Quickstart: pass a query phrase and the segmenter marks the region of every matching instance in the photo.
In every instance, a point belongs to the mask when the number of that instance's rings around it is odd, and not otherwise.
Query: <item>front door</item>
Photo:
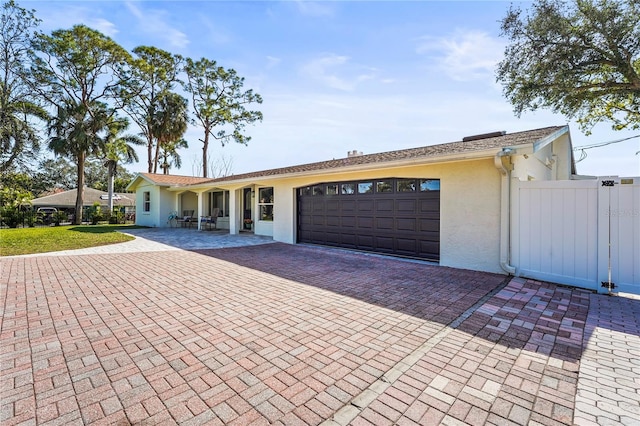
[[[252,192],[251,188],[243,188],[243,229],[252,229]]]

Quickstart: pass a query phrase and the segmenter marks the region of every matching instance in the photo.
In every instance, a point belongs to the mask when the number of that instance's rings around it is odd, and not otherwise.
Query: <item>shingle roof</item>
[[[195,177],[187,176],[173,175],[169,175],[149,173],[140,173],[138,174],[145,177],[145,178],[158,185],[179,186],[188,185],[192,185],[207,182],[212,180],[212,178]]]
[[[74,207],[75,205],[77,194],[77,189],[73,189],[71,190],[65,191],[37,198],[32,200],[32,205],[37,206],[60,207]],[[107,205],[108,200],[104,199],[104,200],[100,197],[108,193],[87,187],[85,187],[83,193],[83,206],[91,206],[96,202],[98,202],[102,205]],[[120,199],[114,199],[114,206],[131,206],[135,205],[135,194],[123,194],[121,193],[116,195],[118,195]]]
[[[414,159],[436,159],[444,156],[492,150],[498,150],[502,148],[531,144],[541,140],[567,127],[565,126],[553,126],[533,130],[518,132],[464,142],[460,141],[435,145],[370,154],[279,168],[253,172],[216,178],[209,178],[147,173],[138,174],[157,185],[166,186],[184,186],[257,178],[336,169],[347,167],[371,164],[382,164],[390,162]]]
[[[211,182],[218,182],[261,177],[284,175],[305,172],[335,169],[345,167],[369,164],[376,164],[416,158],[435,158],[455,154],[513,147],[520,145],[532,144],[566,127],[567,126],[553,126],[538,129],[508,134],[500,136],[465,142],[461,141],[415,148],[405,149],[373,154],[350,157],[319,162],[228,176],[209,180]]]

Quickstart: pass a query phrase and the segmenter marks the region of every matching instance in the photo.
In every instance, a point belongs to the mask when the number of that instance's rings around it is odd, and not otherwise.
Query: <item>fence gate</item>
[[[516,268],[516,275],[606,292],[610,281],[615,285],[612,291],[640,294],[640,178],[603,177],[596,180],[514,182],[514,193],[512,217],[512,263]]]

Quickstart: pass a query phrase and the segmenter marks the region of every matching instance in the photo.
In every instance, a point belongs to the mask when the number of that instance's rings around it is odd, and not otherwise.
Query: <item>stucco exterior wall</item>
[[[159,192],[160,188],[149,183],[144,182],[137,187],[136,194],[136,224],[142,226],[148,226],[153,227],[157,226]],[[144,192],[150,192],[150,211],[146,212],[144,210]]]
[[[194,215],[198,215],[198,197],[196,193],[189,191],[179,194],[180,200],[179,204],[180,206],[178,213],[179,215],[183,215],[184,210],[194,210]]]
[[[442,169],[441,186],[441,259],[440,264],[444,266],[500,273],[504,273],[499,263],[500,221],[500,199],[501,177],[492,160],[482,160],[463,163],[454,163]]]
[[[526,181],[567,180],[571,178],[571,161],[570,138],[568,134],[564,134],[557,139],[537,151],[537,152],[524,155],[515,155],[513,159],[514,169],[511,176],[521,181]]]
[[[138,206],[136,212],[136,225],[154,227],[169,227],[168,217],[171,212],[175,210],[175,194],[166,190],[165,188],[156,186],[148,183],[141,183],[136,190],[136,205]],[[144,194],[147,190],[150,194],[150,212],[144,212]]]
[[[383,170],[325,174],[321,177],[300,177],[269,181],[261,181],[260,186],[274,186],[274,211],[273,234],[274,240],[289,243],[296,243],[297,217],[296,194],[297,188],[317,183],[334,181],[396,177],[440,179],[441,188],[440,243],[440,265],[493,272],[503,272],[499,266],[500,194],[500,175],[491,160],[483,160],[405,167]],[[256,233],[262,234],[260,228],[256,226]]]
[[[514,168],[512,173],[512,177],[522,181],[529,181],[533,180],[540,181],[544,181],[552,179],[553,166],[550,162],[547,166],[546,159],[552,160],[552,150],[550,145],[535,153],[524,155],[517,155],[512,157]]]
[[[164,188],[160,188],[159,195],[158,211],[158,215],[157,224],[153,226],[162,227],[169,227],[168,217],[171,212],[175,211],[175,193],[168,190]]]
[[[571,179],[572,171],[572,149],[570,134],[566,133],[554,141],[552,149],[555,160],[556,173],[555,180],[567,180]]]

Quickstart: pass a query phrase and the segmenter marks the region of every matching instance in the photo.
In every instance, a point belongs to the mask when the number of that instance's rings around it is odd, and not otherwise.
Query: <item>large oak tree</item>
[[[536,0],[527,12],[513,6],[502,21],[502,32],[509,40],[504,59],[498,66],[497,79],[503,86],[504,93],[519,117],[523,111],[547,108],[578,120],[583,130],[588,133],[597,122],[611,122],[614,129],[640,129],[640,2],[636,0]]]

